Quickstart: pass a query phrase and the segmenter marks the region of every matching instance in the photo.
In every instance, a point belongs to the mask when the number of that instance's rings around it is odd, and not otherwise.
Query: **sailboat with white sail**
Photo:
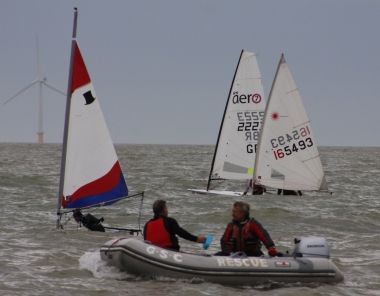
[[[73,211],[62,212],[61,209],[79,209],[112,205],[122,199],[143,195],[143,193],[129,195],[129,191],[112,141],[96,94],[76,39],[77,13],[75,8],[73,34],[67,96],[62,154],[57,213],[57,228],[62,227],[61,220],[62,214],[72,213]]]
[[[257,61],[256,54],[242,50],[232,83],[220,128],[212,162],[206,189],[188,189],[191,195],[203,194],[218,194],[236,196],[244,195],[244,191],[240,192],[227,190],[212,190],[212,182],[227,180],[251,180],[252,178],[257,144],[262,121],[264,116],[265,100],[261,74],[259,68]]]
[[[257,148],[253,179],[254,183],[264,186],[285,190],[302,191],[306,190],[317,191],[328,191],[327,185],[319,154],[309,118],[304,107],[299,91],[286,62],[283,54],[282,54],[270,93],[266,107]]]

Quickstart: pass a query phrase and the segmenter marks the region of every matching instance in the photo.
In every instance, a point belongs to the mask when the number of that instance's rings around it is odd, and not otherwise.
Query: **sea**
[[[99,218],[103,217],[105,226],[124,228],[142,228],[152,216],[152,204],[157,199],[167,200],[170,216],[176,219],[182,227],[195,235],[214,235],[214,240],[209,249],[204,251],[201,244],[179,239],[182,251],[203,254],[212,254],[220,250],[220,239],[226,226],[231,220],[231,210],[233,202],[240,200],[250,203],[251,209],[250,214],[262,223],[271,236],[280,252],[292,251],[295,238],[310,236],[326,237],[329,246],[332,260],[345,275],[344,281],[336,284],[300,283],[291,284],[266,282],[251,286],[234,287],[205,282],[167,278],[150,278],[135,276],[104,263],[100,257],[99,248],[110,239],[131,236],[126,231],[108,230],[104,233],[90,232],[76,223],[69,214],[62,216],[63,229],[56,229],[56,217],[61,155],[61,144],[0,143],[0,198],[1,204],[0,227],[0,295],[206,295],[380,295],[380,188],[378,184],[380,173],[380,147],[318,147],[328,186],[334,193],[305,192],[303,196],[280,196],[273,194],[240,197],[214,196],[190,197],[187,188],[205,189],[214,149],[213,145],[138,145],[116,144],[116,149],[128,186],[132,193],[145,191],[140,215],[141,196],[112,206],[91,210],[92,214]],[[244,182],[230,181],[219,184],[220,189],[244,190]]]

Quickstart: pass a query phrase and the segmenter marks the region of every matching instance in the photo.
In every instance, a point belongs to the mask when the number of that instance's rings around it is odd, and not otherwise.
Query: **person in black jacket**
[[[184,239],[195,242],[199,243],[203,243],[207,240],[205,236],[200,236],[198,237],[191,234],[179,226],[178,222],[175,219],[168,217],[168,209],[165,200],[156,200],[153,205],[154,218],[147,222],[144,228],[144,239],[151,242],[151,243],[160,247],[166,248],[179,251],[180,247],[178,241],[177,235]]]
[[[105,230],[101,223],[102,222],[105,220],[103,218],[99,219],[90,214],[83,215],[80,210],[76,210],[75,212],[74,210],[73,216],[76,222],[81,223],[87,228],[91,231],[96,231],[105,232]]]
[[[233,206],[232,213],[233,220],[228,225],[221,239],[221,247],[222,251],[215,254],[220,256],[227,255],[227,256],[235,252],[244,252],[249,256],[260,256],[264,255],[260,248],[263,243],[268,250],[268,254],[273,257],[277,255],[277,252],[274,244],[269,234],[257,220],[249,217],[250,205],[244,202],[235,202]]]

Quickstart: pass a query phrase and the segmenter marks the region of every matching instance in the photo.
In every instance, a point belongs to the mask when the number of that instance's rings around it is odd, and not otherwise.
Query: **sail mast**
[[[67,144],[69,124],[70,111],[72,91],[72,82],[74,62],[76,42],[77,21],[78,13],[76,6],[74,9],[74,20],[72,37],[71,54],[69,73],[68,82],[67,95],[66,108],[63,139],[62,151],[61,164],[60,179],[58,196],[57,215],[56,228],[59,228],[60,220],[60,212],[62,201],[64,182],[66,162]]]
[[[238,69],[240,64],[241,58],[244,52],[244,50],[242,50],[239,59],[235,72],[231,85],[224,112],[219,132],[215,149],[211,166],[211,169],[209,175],[207,187],[207,192],[210,188],[210,186],[214,164],[217,153],[219,142],[222,130],[224,123],[225,117],[228,107],[229,102],[235,79],[237,72]]]

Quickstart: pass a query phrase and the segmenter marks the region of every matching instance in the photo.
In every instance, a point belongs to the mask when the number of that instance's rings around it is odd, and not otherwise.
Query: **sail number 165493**
[[[293,143],[293,145],[289,145],[284,147],[284,151],[283,152],[282,148],[275,150],[273,152],[276,160],[280,158],[282,158],[286,155],[290,155],[295,152],[298,152],[299,150],[303,150],[314,145],[311,138],[310,137],[303,140],[301,140],[297,143]]]

